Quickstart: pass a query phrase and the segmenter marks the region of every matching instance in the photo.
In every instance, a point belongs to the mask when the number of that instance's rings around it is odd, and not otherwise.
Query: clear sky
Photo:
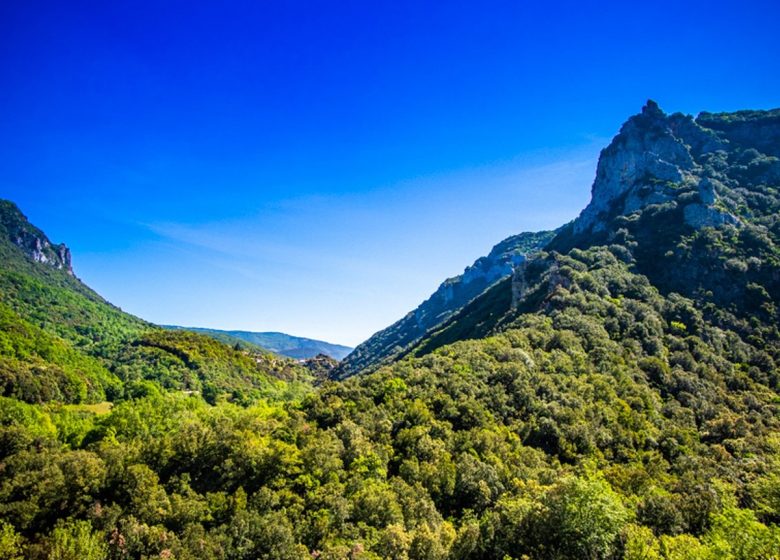
[[[0,197],[10,198],[55,241],[71,246],[77,275],[115,304],[150,321],[216,328],[281,331],[353,345],[401,317],[429,295],[443,279],[456,274],[500,240],[519,231],[553,228],[573,218],[588,201],[597,155],[626,119],[652,97],[669,113],[780,107],[780,4],[774,2],[620,2],[228,1],[22,1],[0,2]]]

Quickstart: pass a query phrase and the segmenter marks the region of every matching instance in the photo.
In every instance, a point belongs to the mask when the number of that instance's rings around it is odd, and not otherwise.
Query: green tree
[[[611,558],[617,549],[619,535],[630,518],[629,513],[618,496],[606,481],[597,477],[585,478],[567,477],[554,486],[542,497],[542,510],[533,523],[539,557],[554,559],[579,558],[585,560],[599,560]]]
[[[93,531],[91,524],[87,521],[79,521],[69,520],[59,524],[49,537],[49,552],[47,560],[105,560],[107,553],[107,544],[101,535]]]
[[[22,541],[21,536],[17,534],[12,526],[4,521],[0,520],[0,560],[22,560]]]

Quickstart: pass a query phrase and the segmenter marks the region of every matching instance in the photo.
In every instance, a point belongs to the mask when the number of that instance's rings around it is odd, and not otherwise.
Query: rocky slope
[[[573,224],[574,235],[599,233],[605,231],[616,216],[627,216],[647,206],[677,202],[679,190],[692,191],[691,199],[683,201],[684,222],[691,227],[716,226],[737,221],[735,216],[715,206],[716,190],[723,186],[713,173],[705,173],[702,166],[714,153],[726,151],[729,142],[712,130],[701,127],[693,118],[681,114],[665,115],[655,102],[649,101],[640,114],[629,119],[609,146],[601,154],[592,191],[592,200]]]
[[[344,378],[364,370],[373,368],[396,357],[408,347],[421,339],[425,333],[441,324],[493,284],[510,276],[515,268],[525,261],[526,256],[544,246],[553,236],[554,232],[521,233],[510,237],[493,247],[488,255],[477,260],[461,275],[445,280],[429,298],[404,317],[392,325],[376,333],[357,347],[346,357],[334,372],[335,377]]]
[[[4,236],[20,249],[29,258],[35,262],[45,264],[59,270],[64,270],[68,275],[73,275],[70,250],[63,244],[53,244],[41,230],[30,224],[26,217],[9,201],[0,200],[0,227],[3,231]]]
[[[534,253],[385,366],[340,382],[326,382],[292,402],[267,393],[254,401],[245,382],[252,370],[235,366],[252,357],[193,333],[151,332],[101,359],[123,375],[125,393],[114,407],[26,403],[16,394],[0,398],[0,558],[42,560],[55,558],[332,559],[457,559],[750,560],[780,558],[780,350],[778,281],[780,277],[780,184],[777,179],[776,111],[690,117],[667,115],[651,104],[630,120],[603,155],[589,210]],[[28,316],[29,303],[5,292],[31,275],[42,280],[27,292],[50,310],[36,318],[50,335],[59,324],[73,353],[111,333],[79,315],[96,316],[84,298],[70,301],[51,285],[76,285],[72,276],[23,256],[18,246],[0,240],[0,253],[12,256],[12,271],[0,270],[1,296]],[[27,364],[31,341],[53,342],[0,308],[0,359],[13,348]],[[38,344],[39,358],[58,361],[29,369],[35,377],[71,359],[57,344]],[[331,370],[332,361],[321,357],[308,365],[319,380]],[[146,361],[129,362],[134,347]],[[192,388],[199,381],[209,405]]]

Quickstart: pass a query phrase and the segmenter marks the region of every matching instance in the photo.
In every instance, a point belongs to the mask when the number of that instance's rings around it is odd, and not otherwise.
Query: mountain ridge
[[[388,327],[376,333],[355,348],[341,363],[332,374],[338,378],[343,379],[361,370],[371,369],[404,353],[405,349],[417,342],[430,330],[441,324],[491,285],[511,275],[512,271],[526,259],[527,255],[542,247],[555,235],[554,231],[527,232],[511,236],[495,245],[487,256],[481,257],[465,269],[463,274],[445,280],[431,296],[404,317]]]
[[[309,362],[307,372],[322,383],[303,392],[261,390],[250,381],[267,380],[269,357],[235,349],[196,333],[144,330],[126,340],[99,326],[112,315],[63,271],[22,256],[20,248],[0,238],[0,252],[14,259],[0,274],[0,335],[0,372],[33,362],[18,388],[79,356],[89,356],[121,382],[114,406],[88,405],[66,393],[45,401],[0,395],[0,554],[13,560],[156,558],[231,559],[478,560],[532,558],[536,560],[768,560],[780,556],[780,292],[780,182],[776,175],[774,111],[707,116],[713,150],[700,149],[701,132],[686,118],[668,116],[650,104],[605,151],[604,171],[593,188],[596,204],[576,231],[574,221],[557,230],[550,241],[512,264],[511,270],[386,361],[341,381],[324,381],[336,364],[324,356]],[[751,145],[750,126],[764,130]],[[39,339],[36,356],[23,354]]]
[[[164,328],[175,330],[184,330],[202,333],[220,339],[219,337],[229,337],[222,340],[227,343],[234,343],[239,342],[248,343],[266,350],[295,359],[302,360],[313,358],[321,354],[328,356],[337,360],[343,359],[354,348],[320,340],[307,338],[274,331],[264,332],[215,329],[199,327],[187,327],[172,325],[160,325]]]
[[[121,400],[139,392],[149,392],[151,387],[200,393],[213,402],[219,397],[248,402],[265,394],[282,394],[302,390],[299,380],[312,378],[307,370],[292,361],[265,351],[241,352],[202,335],[184,332],[169,332],[123,311],[106,300],[76,277],[71,266],[70,253],[64,244],[54,245],[43,232],[29,221],[13,202],[0,200],[0,396],[9,396],[29,402],[91,403]]]

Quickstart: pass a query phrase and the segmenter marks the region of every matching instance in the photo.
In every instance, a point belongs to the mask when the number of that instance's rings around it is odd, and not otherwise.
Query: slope
[[[309,379],[307,370],[266,352],[245,353],[224,346],[205,336],[164,331],[113,306],[73,275],[68,247],[53,244],[44,233],[30,223],[11,201],[0,201],[0,339],[0,381],[3,395],[11,395],[29,402],[52,401],[72,402],[114,400],[132,392],[140,381],[149,381],[170,389],[201,392],[213,402],[220,393],[241,401],[263,394],[281,394],[289,389],[281,380]]]
[[[531,254],[543,247],[553,237],[555,232],[520,233],[508,238],[496,245],[486,257],[482,257],[466,268],[463,274],[444,281],[429,298],[397,322],[373,335],[354,349],[342,362],[334,374],[342,379],[361,371],[369,370],[400,355],[407,348],[420,340],[426,332],[439,326],[493,284],[505,278]]]
[[[630,272],[644,275],[649,283],[663,295],[678,294],[691,298],[708,322],[733,330],[743,336],[758,324],[772,340],[776,339],[777,301],[780,296],[780,256],[778,240],[780,233],[780,163],[775,155],[780,139],[779,110],[715,115],[704,113],[697,119],[679,114],[667,116],[651,101],[640,114],[631,118],[601,155],[590,204],[576,220],[562,228],[539,255],[518,267],[513,277],[476,298],[467,308],[434,331],[413,350],[419,355],[453,341],[481,337],[499,331],[521,313],[544,311],[556,289],[570,281],[561,276],[559,257],[575,250],[603,245],[628,264]],[[740,122],[737,134],[723,123]],[[752,126],[753,135],[744,133],[744,126]]]
[[[686,116],[667,116],[651,103],[640,116],[632,117],[601,158],[590,211],[559,232],[551,244],[472,301],[399,359],[372,372],[326,384],[296,403],[260,402],[248,409],[219,401],[215,407],[177,392],[154,393],[127,400],[100,417],[0,398],[0,541],[8,558],[209,558],[471,560],[505,559],[750,560],[780,557],[780,385],[777,322],[777,183],[767,134],[740,134],[764,142],[747,146],[716,127],[705,128]],[[719,122],[749,122],[760,129],[775,113],[707,116]],[[712,139],[713,152],[697,151],[695,137]],[[713,198],[705,181],[718,180]]]

